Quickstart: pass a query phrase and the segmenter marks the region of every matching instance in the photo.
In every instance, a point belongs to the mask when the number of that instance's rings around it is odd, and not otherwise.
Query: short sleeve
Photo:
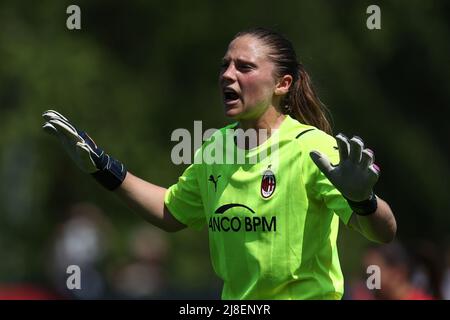
[[[335,138],[319,130],[314,130],[309,133],[304,135],[304,140],[299,142],[302,144],[304,155],[304,170],[307,174],[307,178],[304,178],[307,183],[307,187],[315,198],[323,200],[327,208],[331,210],[340,217],[344,224],[348,224],[352,214],[352,210],[343,196],[320,170],[315,164],[308,153],[314,150],[326,155],[332,164],[337,165],[340,160]]]
[[[165,203],[170,212],[177,220],[186,225],[195,229],[200,230],[206,223],[203,204],[198,181],[197,171],[199,166],[198,164],[191,164],[179,178],[177,183],[173,185],[166,191],[165,198]]]

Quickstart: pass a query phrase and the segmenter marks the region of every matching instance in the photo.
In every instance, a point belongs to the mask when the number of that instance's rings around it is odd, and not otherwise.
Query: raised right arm
[[[186,226],[174,218],[164,203],[165,193],[167,189],[150,183],[128,172],[123,182],[114,192],[128,205],[128,207],[152,224],[168,232],[174,232],[186,228]]]
[[[78,166],[83,171],[90,174],[101,184],[106,188],[114,192],[132,209],[146,220],[156,226],[166,231],[171,232],[177,231],[185,228],[186,226],[174,218],[165,205],[165,195],[166,189],[152,184],[141,179],[128,172],[122,163],[111,157],[101,149],[97,145],[87,133],[76,128],[69,120],[59,113],[53,110],[49,110],[43,113],[43,116],[46,121],[42,128],[47,132],[57,137],[60,141],[65,150]]]

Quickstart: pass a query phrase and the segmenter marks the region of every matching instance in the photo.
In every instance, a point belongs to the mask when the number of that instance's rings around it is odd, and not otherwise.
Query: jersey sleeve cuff
[[[196,230],[201,230],[205,224],[201,221],[197,222],[193,222],[192,220],[187,219],[185,215],[183,215],[182,210],[176,204],[176,199],[172,196],[170,188],[166,191],[164,202],[169,211],[174,218],[187,226]]]

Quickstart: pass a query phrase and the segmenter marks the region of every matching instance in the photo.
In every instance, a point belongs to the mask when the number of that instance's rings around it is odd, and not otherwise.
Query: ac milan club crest
[[[276,186],[276,179],[274,174],[272,170],[270,169],[271,165],[269,165],[268,169],[264,171],[261,183],[261,193],[262,197],[266,199],[270,197],[271,197],[275,190]]]

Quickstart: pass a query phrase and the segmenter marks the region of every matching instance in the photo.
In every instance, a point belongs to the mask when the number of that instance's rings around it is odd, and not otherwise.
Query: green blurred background
[[[184,231],[174,234],[160,234],[129,210],[112,194],[104,191],[73,164],[55,140],[43,133],[41,113],[48,108],[58,110],[91,135],[99,145],[126,164],[130,171],[151,182],[166,187],[175,182],[186,166],[172,164],[170,154],[175,143],[170,141],[171,132],[178,127],[193,130],[193,120],[203,120],[203,128],[220,128],[229,122],[223,115],[217,82],[220,61],[232,36],[240,30],[255,26],[274,27],[292,40],[299,56],[315,83],[321,98],[333,113],[334,131],[362,137],[375,152],[382,174],[375,191],[390,203],[398,220],[398,239],[413,249],[424,240],[430,242],[445,252],[450,234],[450,151],[448,118],[450,113],[450,2],[446,1],[293,1],[138,1],[2,1],[0,6],[0,284],[11,286],[17,284],[32,284],[58,295],[80,298],[90,297],[219,298],[221,284],[214,275],[209,259],[207,232]],[[96,247],[102,252],[92,263],[103,289],[90,296],[74,295],[57,288],[65,282],[53,275],[55,251],[66,223],[79,203],[90,203],[106,240]],[[120,270],[137,259],[139,249],[131,249],[134,237],[143,227],[148,239],[158,239],[166,249],[154,259],[142,254],[156,268],[155,277],[162,281],[156,288],[140,295],[127,294],[110,284],[122,274]],[[349,278],[359,275],[361,254],[368,241],[342,227],[339,240],[343,273]],[[368,30],[366,8],[373,3],[381,7],[381,30]],[[81,7],[81,30],[68,30],[66,9],[71,3]]]

